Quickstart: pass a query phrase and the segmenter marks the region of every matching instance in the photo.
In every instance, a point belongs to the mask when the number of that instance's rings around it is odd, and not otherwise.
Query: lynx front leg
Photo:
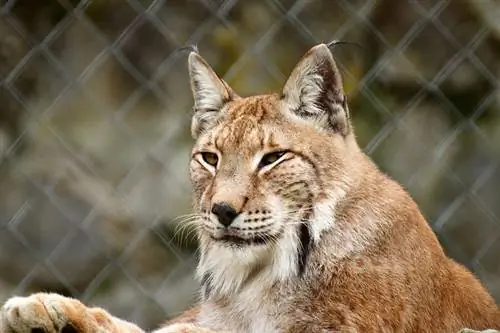
[[[112,316],[104,310],[99,308],[88,308],[78,300],[61,296],[56,294],[40,293],[25,297],[14,297],[8,300],[3,306],[0,311],[0,333],[142,333],[143,331],[135,325]]]

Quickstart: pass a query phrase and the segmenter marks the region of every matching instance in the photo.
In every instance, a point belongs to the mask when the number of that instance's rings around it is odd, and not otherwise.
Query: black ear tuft
[[[197,45],[193,44],[192,45],[188,45],[181,47],[174,51],[175,52],[192,52],[198,54],[199,54],[199,51]]]

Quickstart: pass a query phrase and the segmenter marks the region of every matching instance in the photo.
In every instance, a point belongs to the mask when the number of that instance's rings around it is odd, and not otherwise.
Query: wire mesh
[[[333,51],[343,72],[359,141],[381,168],[407,187],[419,204],[449,255],[473,270],[499,301],[500,297],[500,208],[498,201],[500,141],[499,74],[500,27],[489,13],[500,8],[494,1],[401,1],[396,4],[390,0],[328,1],[286,0],[200,0],[178,1],[155,0],[97,1],[52,0],[39,3],[27,0],[3,0],[0,11],[0,183],[0,302],[12,295],[51,290],[109,308],[111,312],[149,329],[184,310],[195,298],[197,283],[193,278],[195,243],[191,230],[175,228],[190,208],[187,160],[191,142],[189,131],[191,99],[187,77],[186,56],[174,51],[187,44],[195,44],[220,75],[240,93],[249,94],[280,89],[292,67],[311,45],[335,39],[360,43],[363,48],[337,47]]]

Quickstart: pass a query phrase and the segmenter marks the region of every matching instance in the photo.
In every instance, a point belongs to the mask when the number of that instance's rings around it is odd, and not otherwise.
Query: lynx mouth
[[[226,245],[232,246],[236,246],[240,247],[241,246],[264,245],[268,243],[269,241],[269,237],[260,236],[256,236],[249,238],[243,238],[238,236],[232,235],[224,235],[220,237],[211,236],[211,238],[215,241],[220,242]]]

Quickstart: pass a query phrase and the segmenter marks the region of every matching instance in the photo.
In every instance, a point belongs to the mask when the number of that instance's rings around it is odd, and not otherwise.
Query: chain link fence
[[[335,39],[359,43],[362,47],[340,46],[333,50],[342,70],[359,141],[381,168],[409,188],[449,254],[472,269],[500,301],[500,158],[500,91],[498,86],[500,70],[500,5],[492,0],[435,1],[347,0],[330,1],[284,0],[171,0],[45,0],[2,0],[0,14],[0,303],[12,295],[39,291],[54,291],[106,307],[113,313],[151,329],[160,322],[181,312],[195,299],[197,284],[193,277],[196,246],[192,231],[182,227],[182,216],[191,210],[187,169],[191,139],[189,133],[191,99],[187,75],[187,55],[174,51],[187,44],[196,44],[209,63],[242,95],[281,89],[287,75],[303,53],[314,44]]]

